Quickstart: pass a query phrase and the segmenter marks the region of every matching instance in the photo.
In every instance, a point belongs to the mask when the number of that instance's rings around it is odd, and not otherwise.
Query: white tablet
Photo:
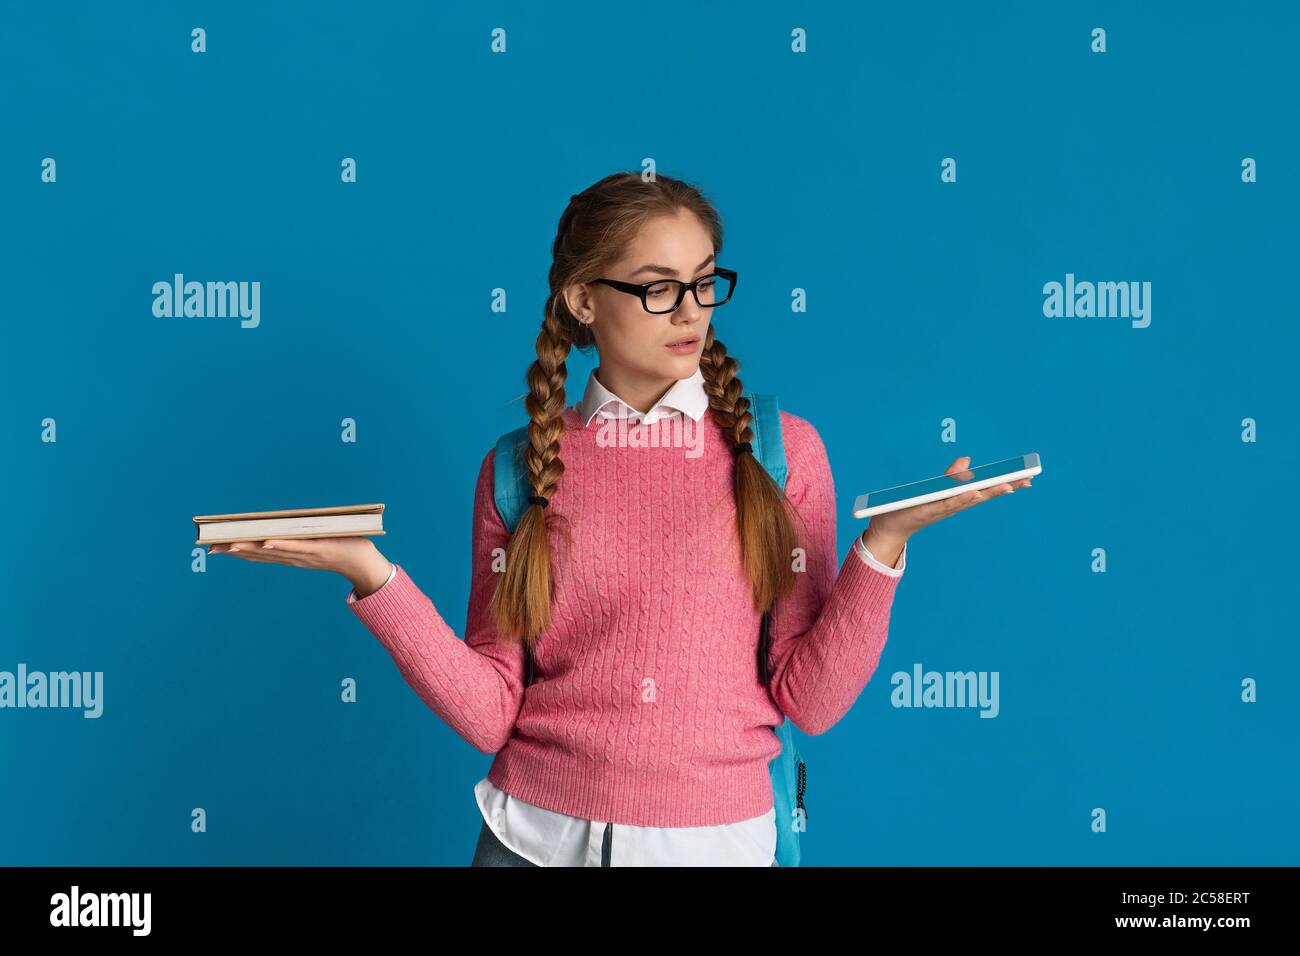
[[[1038,453],[1030,453],[965,469],[959,478],[943,475],[859,495],[854,503],[853,514],[854,518],[864,518],[951,497],[992,486],[1040,474],[1042,470]]]

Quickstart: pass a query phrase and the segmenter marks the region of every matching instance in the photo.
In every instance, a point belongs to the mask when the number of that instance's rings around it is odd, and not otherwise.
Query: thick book
[[[196,544],[214,544],[284,538],[319,538],[343,536],[376,536],[385,534],[382,525],[383,503],[373,504],[206,515],[193,516],[197,532]]]

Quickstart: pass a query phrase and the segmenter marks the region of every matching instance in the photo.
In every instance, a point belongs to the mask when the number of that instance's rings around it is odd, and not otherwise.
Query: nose
[[[683,289],[683,296],[681,302],[671,315],[675,322],[693,322],[697,320],[702,309],[691,290]]]
[[[696,331],[696,327],[700,322],[699,314],[701,310],[694,304],[689,309],[684,303],[670,315],[670,323],[679,327],[683,332],[690,333]]]

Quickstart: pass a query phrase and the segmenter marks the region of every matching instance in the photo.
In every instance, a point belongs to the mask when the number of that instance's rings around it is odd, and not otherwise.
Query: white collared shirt
[[[675,418],[683,413],[698,423],[708,408],[708,396],[704,389],[704,377],[698,366],[692,376],[676,381],[651,409],[644,414],[629,405],[602,384],[597,378],[595,369],[589,375],[583,399],[574,406],[586,427],[598,413],[604,418],[625,418],[648,426],[663,418]]]
[[[475,786],[475,796],[485,823],[505,846],[539,866],[600,866],[605,828],[611,827],[610,866],[771,866],[775,860],[776,834],[775,807],[756,817],[734,823],[693,827],[662,828],[588,820],[540,807],[504,792],[484,776]],[[590,372],[583,398],[574,407],[587,427],[598,414],[602,419],[625,418],[648,425],[685,414],[698,423],[709,407],[702,372],[698,367],[692,376],[677,381],[645,415],[610,391]],[[853,550],[870,565],[890,576],[901,577],[906,567],[906,544],[895,568],[888,567],[873,556],[858,535]],[[353,591],[347,596],[349,604],[356,599]],[[395,564],[385,586],[396,574]]]

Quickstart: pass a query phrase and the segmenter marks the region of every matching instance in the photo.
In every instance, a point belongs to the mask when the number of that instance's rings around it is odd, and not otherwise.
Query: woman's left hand
[[[863,535],[864,542],[877,554],[877,550],[895,556],[914,532],[976,504],[1013,492],[1016,488],[1031,487],[1031,478],[1028,477],[945,499],[905,508],[873,517]],[[969,456],[961,456],[943,472],[958,481],[969,481],[974,474],[966,470],[971,460]]]

